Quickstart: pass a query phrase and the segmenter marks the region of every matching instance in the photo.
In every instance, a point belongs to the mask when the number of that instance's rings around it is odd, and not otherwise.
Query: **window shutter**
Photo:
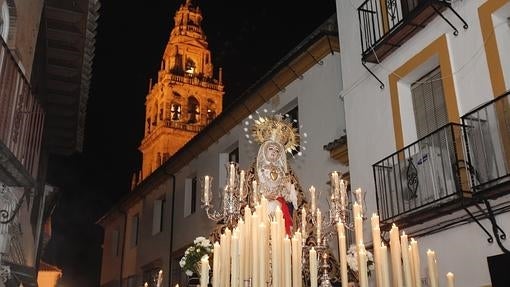
[[[161,232],[161,220],[162,204],[162,200],[156,200],[154,201],[153,212],[152,231],[152,235],[154,235],[160,232]]]
[[[417,135],[418,139],[422,138],[428,134],[448,123],[448,119],[445,102],[441,77],[440,69],[437,68],[425,76],[412,85],[412,97],[416,128]]]
[[[186,217],[190,215],[191,213],[191,203],[192,183],[192,179],[190,178],[186,178],[185,181],[185,191],[184,210],[184,217]]]

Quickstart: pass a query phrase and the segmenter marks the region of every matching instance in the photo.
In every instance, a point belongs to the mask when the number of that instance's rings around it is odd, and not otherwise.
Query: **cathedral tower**
[[[144,137],[139,148],[143,155],[142,170],[135,183],[147,177],[165,161],[183,146],[195,135],[221,112],[224,89],[220,67],[218,79],[214,77],[211,55],[206,38],[201,27],[202,13],[198,6],[194,5],[191,0],[186,0],[186,3],[180,6],[174,17],[175,24],[164,52],[157,80],[154,85],[150,84],[145,104],[146,108],[145,127]]]

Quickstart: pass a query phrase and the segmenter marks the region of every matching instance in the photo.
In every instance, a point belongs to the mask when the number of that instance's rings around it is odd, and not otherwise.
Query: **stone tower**
[[[224,92],[224,87],[222,83],[222,73],[220,67],[218,79],[214,77],[211,55],[206,38],[201,27],[202,13],[198,6],[194,5],[191,0],[186,0],[185,4],[180,6],[174,17],[175,24],[165,49],[158,75],[157,81],[154,85],[150,84],[145,104],[146,108],[145,127],[144,137],[139,148],[143,155],[142,170],[134,179],[135,184],[147,177],[165,161],[182,147],[205,126],[213,120],[222,110],[222,99]]]

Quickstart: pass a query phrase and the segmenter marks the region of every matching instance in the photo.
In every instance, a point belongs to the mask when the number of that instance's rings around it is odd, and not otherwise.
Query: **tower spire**
[[[191,0],[185,0],[185,4],[180,6],[174,16],[174,25],[164,52],[160,71],[155,83],[150,82],[145,104],[146,108],[145,130],[144,137],[139,148],[143,155],[141,175],[138,179],[138,183],[148,176],[166,160],[183,146],[215,117],[221,113],[224,90],[221,73],[217,79],[213,74],[213,68],[211,52],[201,25],[203,17],[200,8]]]

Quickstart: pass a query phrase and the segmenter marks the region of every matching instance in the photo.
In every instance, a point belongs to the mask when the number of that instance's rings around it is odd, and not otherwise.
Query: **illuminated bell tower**
[[[194,5],[191,0],[186,0],[186,3],[180,6],[174,17],[175,24],[165,49],[157,80],[154,85],[150,84],[145,104],[146,108],[145,127],[144,137],[139,148],[143,155],[143,160],[141,174],[134,181],[138,182],[148,176],[166,160],[182,147],[205,126],[211,122],[222,110],[222,99],[224,92],[224,87],[222,83],[222,72],[220,67],[218,79],[214,77],[211,55],[206,38],[201,27],[202,13],[198,6]]]

